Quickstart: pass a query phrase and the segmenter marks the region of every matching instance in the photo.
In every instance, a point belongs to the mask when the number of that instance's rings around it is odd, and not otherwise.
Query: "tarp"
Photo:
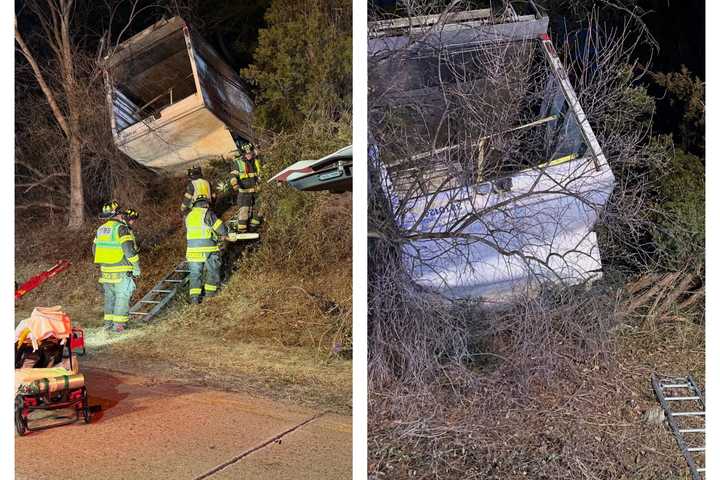
[[[29,318],[22,320],[15,329],[15,338],[16,342],[22,338],[26,338],[30,340],[34,351],[37,350],[41,341],[51,337],[54,337],[64,342],[72,333],[71,321],[69,316],[63,312],[61,306],[55,306],[53,307],[36,307]]]

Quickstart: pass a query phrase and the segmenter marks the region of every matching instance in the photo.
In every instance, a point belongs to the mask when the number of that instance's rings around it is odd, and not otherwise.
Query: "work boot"
[[[200,304],[200,297],[196,296],[191,296],[190,299],[191,304]]]
[[[125,332],[125,324],[123,323],[114,322],[113,327],[111,331],[111,333],[118,334],[124,334]]]

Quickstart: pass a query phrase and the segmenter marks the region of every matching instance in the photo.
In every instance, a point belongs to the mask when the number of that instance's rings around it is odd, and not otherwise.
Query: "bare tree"
[[[35,77],[46,98],[55,119],[65,135],[68,145],[68,160],[70,167],[70,194],[68,226],[72,229],[80,228],[84,221],[84,206],[80,131],[80,104],[82,99],[78,97],[77,82],[73,57],[76,50],[70,30],[71,18],[74,5],[74,0],[49,0],[45,2],[32,2],[28,4],[39,20],[40,26],[44,32],[47,43],[56,61],[65,102],[65,110],[61,108],[57,93],[52,90],[40,65],[23,38],[15,18],[15,39],[22,54],[31,66]]]
[[[15,19],[15,39],[18,50],[27,62],[31,73],[42,93],[62,137],[49,136],[54,142],[49,150],[35,149],[33,145],[22,145],[16,162],[19,174],[18,185],[27,193],[39,189],[54,193],[50,198],[59,198],[63,201],[44,200],[27,203],[23,206],[41,206],[48,209],[67,212],[69,229],[77,229],[83,225],[85,217],[85,192],[98,178],[86,176],[89,171],[98,171],[97,167],[103,168],[103,161],[88,170],[86,166],[87,160],[97,158],[106,137],[104,130],[108,130],[104,98],[101,83],[101,59],[115,49],[141,13],[158,5],[152,3],[142,6],[140,0],[132,0],[106,3],[108,28],[90,40],[73,27],[79,10],[85,6],[73,0],[30,0],[23,6],[40,27],[31,32],[36,47],[34,51],[18,24],[17,13]],[[121,6],[128,10],[117,32],[112,27]],[[43,155],[45,162],[33,162],[22,156],[31,152]],[[30,120],[34,113],[26,108],[21,114],[21,122]],[[45,126],[43,120],[35,117],[36,124],[25,123],[28,129]],[[65,158],[66,170],[57,160]],[[42,142],[42,136],[34,135],[34,140]],[[115,152],[110,152],[110,158],[117,156]],[[62,183],[70,185],[66,189]]]

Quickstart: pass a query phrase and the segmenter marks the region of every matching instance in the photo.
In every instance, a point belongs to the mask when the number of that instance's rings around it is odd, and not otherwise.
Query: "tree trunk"
[[[15,18],[15,38],[24,56],[31,66],[38,83],[46,97],[54,117],[62,129],[68,141],[68,160],[70,175],[70,199],[68,221],[68,229],[77,230],[84,224],[84,198],[82,172],[82,143],[80,137],[80,107],[82,100],[79,96],[73,61],[73,44],[70,32],[70,18],[73,8],[74,0],[60,0],[59,3],[48,2],[46,6],[50,11],[49,16],[40,16],[40,24],[47,35],[47,41],[60,66],[61,81],[67,102],[67,116],[61,109],[54,93],[46,81],[42,71],[19,31],[17,25],[17,18]],[[43,10],[37,3],[36,8]]]
[[[70,202],[68,226],[71,230],[78,230],[84,223],[84,202],[80,143],[74,131],[70,138],[69,152],[70,174]]]
[[[60,0],[62,14],[60,18],[61,50],[63,85],[67,100],[68,115],[70,131],[68,137],[69,144],[68,159],[70,166],[70,206],[68,226],[71,230],[79,229],[84,224],[84,198],[82,172],[82,156],[80,134],[80,113],[78,90],[75,74],[73,48],[70,32],[70,16],[73,6],[74,0]]]

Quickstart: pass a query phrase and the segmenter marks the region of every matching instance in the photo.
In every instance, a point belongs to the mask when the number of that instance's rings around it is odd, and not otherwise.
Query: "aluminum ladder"
[[[132,306],[129,312],[130,319],[135,323],[137,322],[148,323],[164,309],[188,280],[189,269],[186,261],[182,261],[177,265],[147,293],[136,303]],[[257,240],[260,235],[256,232],[246,232],[233,234],[233,242],[240,241]]]
[[[150,321],[165,308],[178,292],[181,286],[185,285],[189,272],[187,262],[183,261],[176,266],[148,292],[136,303],[132,306],[129,312],[130,319],[134,322],[141,322],[146,323]]]
[[[655,394],[665,413],[666,419],[677,442],[689,466],[693,480],[700,480],[704,479],[705,441],[705,406],[703,393],[690,375],[678,378],[661,378],[653,373],[652,378],[652,384]],[[703,466],[697,465],[701,456],[703,461]]]

